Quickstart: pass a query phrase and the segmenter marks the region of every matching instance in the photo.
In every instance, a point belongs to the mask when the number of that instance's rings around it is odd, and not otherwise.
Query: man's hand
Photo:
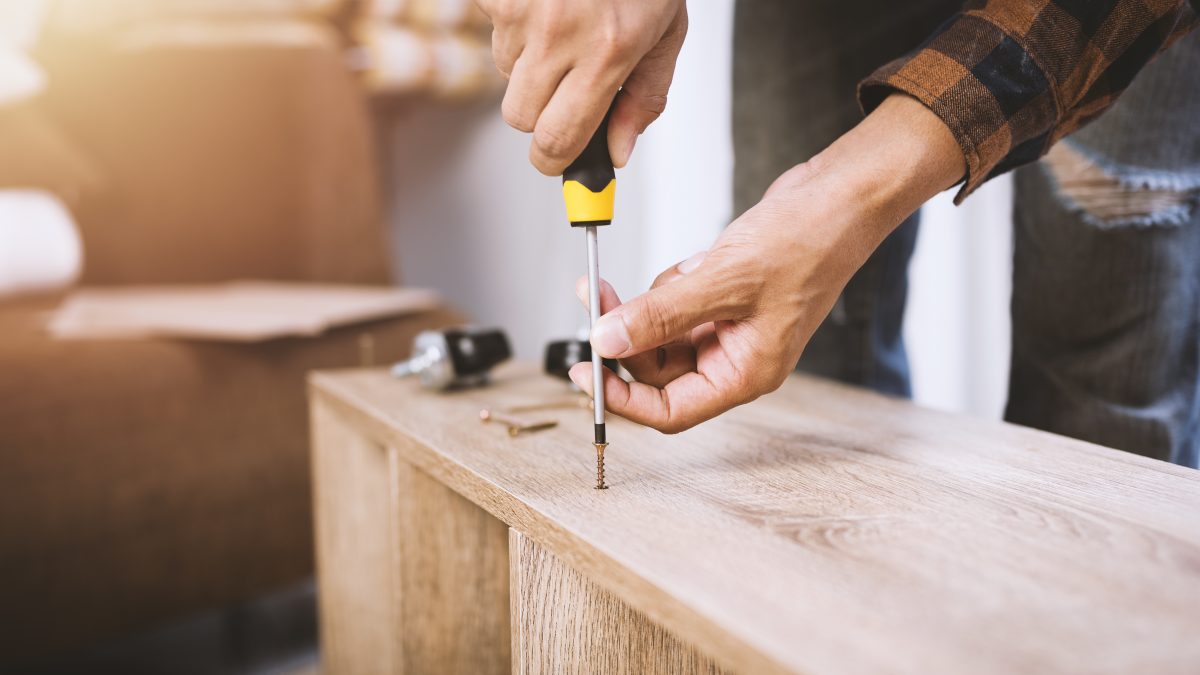
[[[534,133],[529,160],[545,175],[559,175],[579,155],[601,121],[620,88],[621,92],[609,124],[608,144],[615,167],[623,167],[631,155],[636,138],[664,111],[677,57],[687,31],[687,15],[684,0],[476,0],[493,22],[493,54],[498,69],[509,80],[502,107],[505,120],[518,130]]]
[[[658,276],[650,291],[623,304],[606,282],[601,289],[602,316],[590,337],[595,353],[620,360],[636,381],[628,383],[606,370],[604,386],[609,411],[668,433],[679,432],[779,387],[795,365],[803,349],[852,275],[890,232],[928,198],[960,179],[966,169],[963,155],[949,130],[921,103],[902,95],[893,95],[857,127],[818,156],[777,178],[760,203],[730,225],[707,252],[694,256]],[[571,369],[571,378],[586,391],[592,392],[591,369],[585,362]],[[576,289],[586,305],[586,279],[581,279]]]

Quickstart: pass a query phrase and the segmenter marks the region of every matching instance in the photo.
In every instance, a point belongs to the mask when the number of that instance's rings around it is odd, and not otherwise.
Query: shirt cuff
[[[954,199],[957,204],[989,178],[1039,158],[1049,146],[1050,137],[1060,111],[1046,74],[1023,44],[995,23],[977,15],[960,15],[943,25],[917,50],[880,68],[859,84],[858,97],[864,113],[870,113],[891,93],[902,92],[922,102],[948,126],[964,154],[967,170],[962,187]]]

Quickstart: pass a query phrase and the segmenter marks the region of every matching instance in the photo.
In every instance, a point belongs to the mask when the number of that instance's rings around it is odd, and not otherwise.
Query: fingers
[[[620,305],[621,302],[614,288],[606,280],[600,279],[600,305],[602,314],[610,312]],[[587,275],[583,275],[577,281],[575,289],[576,296],[586,309],[590,309],[588,281]]]
[[[701,251],[669,268],[658,276],[652,283],[651,288],[656,288],[672,281],[696,269],[707,256],[707,251]],[[622,304],[614,288],[605,279],[600,279],[601,315],[612,311]],[[577,279],[575,290],[576,296],[586,309],[590,308],[589,299],[588,279],[587,275],[582,275]]]
[[[699,265],[707,256],[707,251],[701,251],[660,273],[652,283],[651,288],[656,288],[672,282],[696,269]]]
[[[620,360],[636,381],[655,387],[665,387],[668,383],[689,372],[695,371],[697,366],[696,351],[690,342],[678,342],[666,345]]]
[[[510,78],[514,66],[522,51],[523,43],[519,39],[520,34],[512,31],[502,31],[494,28],[492,35],[492,50],[494,62],[498,70],[506,79]]]
[[[527,49],[513,65],[501,107],[502,115],[506,122],[515,129],[525,132],[531,132],[535,130],[541,114],[565,75],[567,69],[565,65],[559,65],[551,59],[531,53]]]
[[[476,4],[492,21],[493,56],[498,70],[510,81],[503,105],[505,119],[515,128],[534,133],[529,159],[542,174],[559,175],[580,154],[623,85],[627,88],[614,130],[606,139],[617,166],[625,166],[637,135],[662,112],[674,66],[687,29],[687,15],[683,0],[629,1],[601,3],[601,7],[558,0],[476,0]]]
[[[691,344],[686,342],[673,343],[623,359],[621,363],[637,381],[656,386],[662,386],[684,373],[695,369],[695,351]],[[600,293],[600,302],[602,313],[611,312],[622,303],[615,291],[607,281],[601,280]],[[588,276],[582,276],[576,283],[576,295],[585,308],[589,307]]]
[[[622,168],[628,163],[638,136],[664,112],[676,62],[686,34],[688,24],[686,6],[683,6],[664,36],[633,70],[625,81],[610,119],[608,137],[610,153],[615,167]]]
[[[626,382],[606,369],[604,373],[604,389],[606,409],[616,415],[667,433],[678,433],[754,398],[750,393],[743,390],[736,380],[695,372],[686,373],[661,388],[638,382]],[[592,372],[588,364],[578,364],[570,370],[571,379],[587,393],[593,394]]]
[[[530,150],[530,160],[539,171],[548,176],[559,176],[582,152],[588,141],[598,128],[614,97],[619,81],[607,82],[603,77],[576,67],[565,74],[537,119]]]
[[[746,301],[720,273],[711,266],[699,265],[696,269],[629,301],[601,317],[593,329],[591,339],[593,347],[601,356],[609,358],[624,358],[664,345],[686,334],[699,325],[713,321],[742,318],[748,310]]]

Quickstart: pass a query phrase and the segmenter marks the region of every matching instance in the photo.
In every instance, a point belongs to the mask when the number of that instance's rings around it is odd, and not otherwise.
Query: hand
[[[677,57],[688,27],[684,0],[477,0],[479,7],[493,20],[493,54],[498,69],[509,80],[502,106],[503,118],[516,129],[533,133],[529,160],[545,175],[560,175],[580,153],[602,120],[619,89],[620,95],[609,123],[608,144],[615,167],[626,165],[637,137],[663,112]]]
[[[779,387],[793,368],[811,335],[828,313],[846,283],[888,233],[932,195],[956,182],[966,170],[962,152],[948,129],[921,103],[902,95],[892,95],[862,123],[816,157],[779,177],[760,202],[729,226],[708,251],[692,257],[660,274],[648,292],[622,305],[611,285],[601,285],[602,316],[590,339],[596,354],[619,359],[635,380],[629,383],[606,370],[604,383],[607,407],[613,413],[668,433],[679,432]],[[569,375],[584,391],[593,391],[590,363],[574,366]],[[586,279],[581,279],[576,289],[586,305]]]

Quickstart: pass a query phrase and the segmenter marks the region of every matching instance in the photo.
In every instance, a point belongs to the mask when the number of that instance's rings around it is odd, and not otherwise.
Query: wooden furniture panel
[[[515,530],[511,530],[509,540],[511,567],[511,609],[513,665],[512,672],[519,675],[586,675],[592,673],[611,675],[683,675],[695,673],[716,674],[723,672],[714,661],[679,640],[638,612],[586,579],[551,553]]]
[[[810,378],[793,377],[781,390],[688,432],[669,437],[616,418],[609,421],[608,491],[591,490],[594,462],[587,411],[550,411],[562,421],[556,429],[513,438],[477,419],[479,409],[562,397],[566,388],[526,365],[500,370],[490,388],[435,395],[376,370],[317,374],[311,379],[313,400],[346,416],[360,432],[513,528],[603,591],[728,669],[743,672],[934,673],[1195,673],[1200,660],[1200,641],[1195,640],[1200,583],[1200,472],[1032,430],[921,409],[913,404]]]
[[[508,526],[391,453],[395,483],[393,512],[400,516],[395,524],[398,545],[393,562],[401,581],[398,628],[402,642],[403,673],[413,674],[434,673],[480,675],[509,673],[510,665]]]
[[[359,435],[344,416],[319,403],[313,410],[315,491],[323,673],[482,674],[510,672],[507,526],[401,459],[398,452]]]
[[[400,673],[401,661],[393,630],[395,582],[393,529],[388,522],[391,517],[389,456],[385,449],[360,435],[339,415],[325,406],[315,405],[312,411],[312,426],[318,584],[323,669],[332,673]]]

